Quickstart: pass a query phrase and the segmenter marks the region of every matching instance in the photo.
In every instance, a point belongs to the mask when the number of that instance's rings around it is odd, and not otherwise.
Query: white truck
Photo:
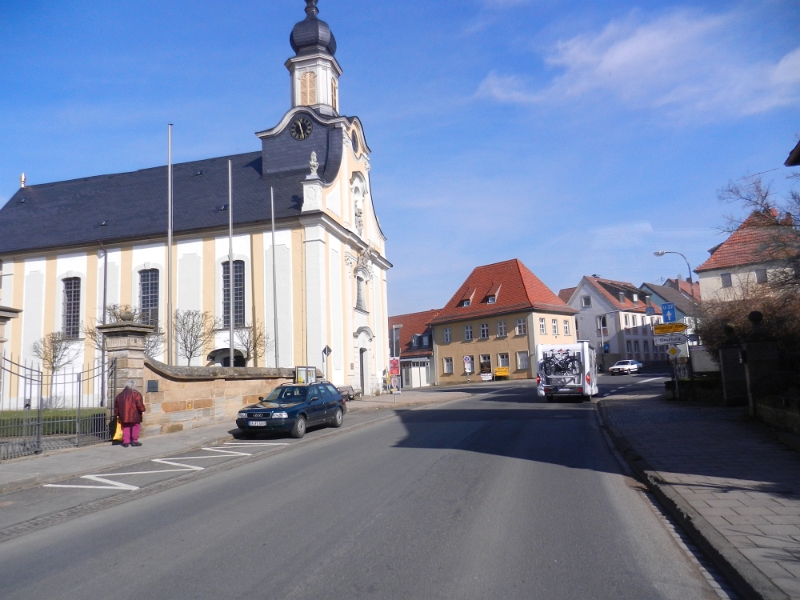
[[[588,341],[579,341],[571,344],[542,344],[537,346],[537,394],[541,397],[546,397],[548,401],[552,401],[556,395],[576,395],[590,397],[598,393],[597,380],[596,358],[595,351]]]

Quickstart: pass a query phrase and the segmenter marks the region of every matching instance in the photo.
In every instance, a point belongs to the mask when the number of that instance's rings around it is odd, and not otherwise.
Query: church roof
[[[307,106],[286,113],[293,118],[304,113],[316,123],[312,133],[305,141],[294,141],[286,124],[262,140],[262,151],[173,164],[173,221],[175,234],[198,232],[228,227],[228,212],[219,208],[228,204],[228,159],[232,161],[233,183],[233,214],[235,226],[270,222],[270,187],[274,188],[276,221],[299,216],[302,211],[303,182],[308,174],[311,151],[316,152],[319,164],[319,177],[326,186],[337,178],[342,162],[343,135],[340,122],[353,123],[349,117],[327,118]],[[97,176],[20,188],[0,210],[0,255],[48,249],[78,247],[96,243],[112,244],[167,235],[167,166],[161,166],[132,172]]]
[[[334,57],[337,48],[336,40],[327,23],[318,18],[317,0],[306,0],[307,6],[305,10],[307,17],[295,25],[290,36],[290,43],[297,56],[319,52],[324,52]]]

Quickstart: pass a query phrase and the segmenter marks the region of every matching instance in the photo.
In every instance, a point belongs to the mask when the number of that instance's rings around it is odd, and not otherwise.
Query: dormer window
[[[492,304],[496,303],[496,296],[494,295],[492,295],[488,297],[487,302],[488,304]]]
[[[469,299],[464,299],[461,303],[461,307],[469,307],[471,304],[471,300]]]
[[[634,305],[638,306],[639,301],[638,296],[638,294],[634,293],[632,297]]]
[[[618,296],[619,298],[619,302],[624,304],[625,302],[625,296],[624,292],[619,292]]]
[[[418,346],[418,336],[419,335],[415,334],[412,337],[412,346],[413,348],[417,348]]]

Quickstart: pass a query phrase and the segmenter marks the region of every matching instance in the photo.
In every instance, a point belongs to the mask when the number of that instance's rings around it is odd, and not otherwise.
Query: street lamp
[[[599,328],[601,344],[600,351],[601,349],[601,367],[603,372],[605,372],[605,361],[604,357],[605,351],[605,345],[603,333],[603,322],[606,321],[606,316],[609,315],[614,314],[619,311],[614,311],[606,312],[599,316]]]
[[[692,297],[694,297],[694,292],[692,274],[692,270],[690,266],[687,258],[682,253],[673,251],[665,251],[655,251],[653,256],[661,257],[667,254],[675,254],[679,255],[683,258],[686,263],[688,269],[689,275],[688,280],[690,287]]]

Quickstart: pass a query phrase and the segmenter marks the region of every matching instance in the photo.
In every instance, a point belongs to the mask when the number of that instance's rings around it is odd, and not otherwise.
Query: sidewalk
[[[237,431],[236,424],[233,421],[190,430],[171,434],[142,438],[143,446],[136,448],[124,448],[108,443],[57,451],[0,462],[0,493],[7,492],[44,483],[53,483],[91,472],[100,473],[139,463],[145,460],[162,457],[194,448],[211,445],[233,439],[231,432]],[[348,414],[356,414],[368,411],[406,409],[425,404],[436,404],[469,397],[469,392],[440,391],[431,389],[424,391],[409,391],[397,395],[396,404],[392,395],[366,398],[348,403]]]
[[[779,437],[788,443],[791,439],[776,434],[770,427],[748,419],[746,409],[702,406],[671,401],[658,397],[625,396],[598,401],[600,412],[618,447],[637,474],[720,569],[743,597],[773,599],[800,598],[800,453],[779,442]]]

